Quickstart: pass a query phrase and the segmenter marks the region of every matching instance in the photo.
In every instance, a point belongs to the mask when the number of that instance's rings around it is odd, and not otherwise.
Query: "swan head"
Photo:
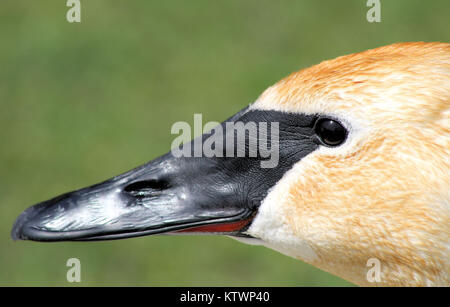
[[[213,156],[196,155],[195,143],[211,141],[212,133],[206,133],[191,142],[187,150],[191,157],[177,157],[173,151],[138,168],[99,184],[63,195],[36,205],[24,211],[14,223],[12,238],[48,241],[114,239],[162,233],[212,233],[228,235],[243,241],[264,245],[309,263],[360,285],[450,285],[450,164],[449,159],[450,137],[450,45],[441,43],[401,43],[340,57],[294,73],[267,89],[254,103],[217,127],[226,130],[228,123],[240,123],[249,129],[241,139],[233,132],[230,137],[238,142],[268,145],[277,152],[274,160],[262,150],[253,152],[246,145],[242,156],[235,147],[215,146]],[[252,123],[271,123],[277,133],[250,133]],[[376,260],[380,275],[372,281],[368,277],[368,262]],[[212,141],[226,140],[229,135],[223,132]],[[276,162],[268,167],[261,162]]]

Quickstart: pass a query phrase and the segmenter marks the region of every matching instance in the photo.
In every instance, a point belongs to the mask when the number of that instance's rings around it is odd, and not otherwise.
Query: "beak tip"
[[[10,234],[13,241],[24,240],[30,240],[30,237],[26,234],[31,230],[30,223],[35,216],[40,212],[41,206],[37,205],[30,207],[21,213],[16,219],[14,223]]]
[[[23,212],[16,220],[13,225],[11,232],[11,237],[13,241],[24,240],[26,240],[26,236],[24,236],[23,229],[24,225],[25,225],[27,220]]]

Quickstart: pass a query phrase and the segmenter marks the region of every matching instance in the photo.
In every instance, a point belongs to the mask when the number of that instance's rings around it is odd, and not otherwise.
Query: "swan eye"
[[[326,118],[321,118],[316,122],[315,127],[315,133],[320,139],[323,143],[329,146],[337,146],[343,143],[347,136],[347,130],[337,121],[332,119]]]

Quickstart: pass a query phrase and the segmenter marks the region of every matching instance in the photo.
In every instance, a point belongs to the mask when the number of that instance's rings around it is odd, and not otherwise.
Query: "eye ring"
[[[314,126],[314,130],[316,134],[320,140],[323,144],[331,147],[335,147],[341,145],[346,140],[348,133],[347,129],[338,121],[334,119],[330,118],[318,118]]]

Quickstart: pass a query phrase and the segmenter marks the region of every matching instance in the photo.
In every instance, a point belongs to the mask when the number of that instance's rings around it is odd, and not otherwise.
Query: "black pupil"
[[[331,146],[335,146],[341,144],[345,140],[347,132],[345,128],[341,124],[334,120],[330,119],[320,119],[316,125],[316,133],[321,139],[324,143]]]

